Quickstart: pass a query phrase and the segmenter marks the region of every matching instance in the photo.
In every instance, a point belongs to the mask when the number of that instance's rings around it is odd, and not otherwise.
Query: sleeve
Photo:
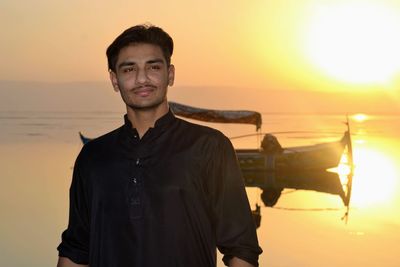
[[[72,182],[70,188],[70,197],[69,220],[67,229],[62,233],[61,244],[58,246],[59,256],[68,258],[75,263],[80,264],[89,264],[89,214],[89,210],[87,188],[82,173],[82,151],[76,161],[74,167]]]
[[[258,267],[258,257],[262,252],[257,239],[256,228],[251,211],[246,193],[243,179],[233,147],[229,139],[223,136],[223,140],[219,141],[217,146],[218,150],[214,154],[215,156],[210,164],[212,169],[212,175],[214,186],[214,209],[216,221],[216,230],[217,246],[220,252],[224,254],[223,261],[227,266],[231,258],[236,257],[246,261]]]

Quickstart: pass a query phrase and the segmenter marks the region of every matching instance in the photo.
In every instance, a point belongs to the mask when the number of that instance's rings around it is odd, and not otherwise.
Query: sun
[[[374,2],[369,1],[339,1],[335,3],[322,4],[312,9],[305,31],[305,53],[312,63],[327,74],[339,80],[352,83],[388,83],[400,70],[400,10],[378,1]]]
[[[362,113],[358,113],[351,116],[356,122],[363,122],[369,119],[369,116],[365,114]]]

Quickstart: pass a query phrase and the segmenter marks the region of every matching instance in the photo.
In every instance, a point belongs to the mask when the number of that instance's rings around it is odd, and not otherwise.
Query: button
[[[131,198],[130,200],[130,204],[133,205],[140,205],[140,198]]]
[[[137,184],[137,178],[132,178],[133,183],[136,184]]]
[[[140,160],[141,159],[137,158],[135,164],[138,165],[140,164]]]

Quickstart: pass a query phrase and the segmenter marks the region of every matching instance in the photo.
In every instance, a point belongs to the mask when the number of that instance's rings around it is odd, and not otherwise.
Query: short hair
[[[137,44],[142,43],[155,45],[160,47],[162,51],[166,61],[167,65],[169,66],[171,61],[171,57],[173,53],[173,41],[171,37],[162,29],[156,26],[145,24],[140,24],[127,29],[115,39],[107,49],[106,53],[108,61],[108,66],[109,70],[115,71],[117,61],[120,50],[125,47],[133,44]]]

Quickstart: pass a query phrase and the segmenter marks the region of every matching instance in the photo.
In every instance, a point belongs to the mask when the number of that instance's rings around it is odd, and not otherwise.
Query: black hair
[[[171,57],[173,53],[173,41],[171,37],[162,29],[153,25],[141,24],[142,25],[137,25],[127,29],[115,39],[107,49],[106,53],[108,61],[108,69],[115,72],[116,64],[120,50],[128,45],[141,43],[152,44],[160,47],[166,60],[167,66],[170,66]]]

